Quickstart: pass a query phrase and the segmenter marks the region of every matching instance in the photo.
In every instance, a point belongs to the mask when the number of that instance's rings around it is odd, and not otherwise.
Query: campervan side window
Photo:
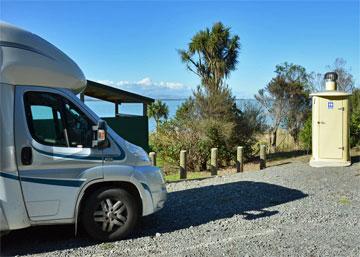
[[[29,129],[34,139],[40,143],[46,145],[59,146],[64,147],[68,146],[64,129],[64,121],[63,116],[61,110],[61,105],[58,100],[57,96],[53,94],[42,93],[38,92],[27,92],[25,95],[25,110]]]
[[[90,148],[92,145],[93,134],[92,127],[94,124],[89,120],[87,116],[82,113],[76,106],[66,99],[64,97],[63,101],[64,105],[64,109],[66,120],[66,126],[69,139],[69,143],[70,147],[83,147]]]
[[[88,119],[75,105],[65,98],[57,94],[42,92],[28,92],[24,94],[25,109],[28,126],[32,137],[41,144],[62,147],[67,147],[90,148],[92,144],[92,138],[93,134],[92,130],[93,122]]]

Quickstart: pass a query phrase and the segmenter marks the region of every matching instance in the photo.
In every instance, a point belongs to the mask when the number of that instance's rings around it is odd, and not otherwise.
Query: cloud
[[[147,78],[144,78],[137,82],[136,84],[144,86],[150,86],[154,84],[150,78],[146,77]]]
[[[138,81],[131,81],[123,80],[119,81],[103,80],[94,80],[100,83],[118,88],[124,90],[136,93],[145,96],[151,97],[157,99],[183,99],[188,97],[191,95],[192,91],[191,87],[179,82],[170,82],[166,81],[154,82],[150,77],[146,77]]]
[[[179,82],[172,82],[164,81],[154,82],[150,77],[146,77],[142,79],[137,81],[119,80],[121,81],[103,80],[94,80],[100,83],[107,85],[127,91],[139,94],[145,96],[157,99],[183,99],[187,98],[192,95],[193,88],[189,86]],[[254,99],[254,94],[248,91],[236,90],[232,90],[234,95],[238,99]]]

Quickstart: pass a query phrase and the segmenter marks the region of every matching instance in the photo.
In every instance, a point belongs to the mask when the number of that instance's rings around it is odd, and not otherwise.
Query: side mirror
[[[92,147],[105,148],[107,144],[107,125],[105,121],[103,120],[99,120],[97,125],[95,126],[93,126],[94,138],[92,142]]]

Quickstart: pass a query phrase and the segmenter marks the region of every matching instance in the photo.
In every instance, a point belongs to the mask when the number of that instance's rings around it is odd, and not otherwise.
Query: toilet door
[[[319,132],[319,152],[320,158],[325,159],[342,159],[343,157],[344,146],[343,143],[343,116],[344,110],[343,105],[343,101],[338,99],[330,98],[323,98],[319,97],[319,116],[318,120]]]

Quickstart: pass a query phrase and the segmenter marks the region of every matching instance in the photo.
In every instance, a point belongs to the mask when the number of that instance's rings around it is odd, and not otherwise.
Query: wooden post
[[[217,157],[218,149],[216,148],[212,148],[211,151],[211,163],[210,161],[211,167],[211,175],[213,176],[217,175],[217,171],[218,167],[217,162]]]
[[[237,172],[243,172],[243,165],[244,167],[243,158],[243,148],[244,147],[240,146],[238,147],[237,148],[237,161],[236,159]]]
[[[150,161],[151,159],[152,166],[156,166],[156,153],[154,152],[150,152],[149,155]]]
[[[186,159],[187,151],[185,150],[181,150],[180,153],[180,179],[186,179],[187,177]]]
[[[143,103],[143,116],[145,116],[146,118],[147,114],[147,104],[145,103]]]
[[[265,169],[266,167],[266,145],[260,145],[260,170]]]
[[[119,114],[119,104],[117,101],[115,104],[115,116],[116,118]]]

